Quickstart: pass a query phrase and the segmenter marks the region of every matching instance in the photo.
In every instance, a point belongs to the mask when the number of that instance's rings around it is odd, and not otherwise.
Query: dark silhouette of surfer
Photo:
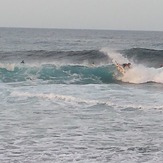
[[[23,59],[21,62],[23,65],[25,63]]]
[[[126,68],[130,68],[131,67],[131,63],[125,63],[121,65],[123,66],[121,67]]]

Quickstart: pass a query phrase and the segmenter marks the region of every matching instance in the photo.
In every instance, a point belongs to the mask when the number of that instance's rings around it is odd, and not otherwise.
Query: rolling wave
[[[161,66],[159,65],[163,65],[163,50],[146,49],[142,48],[132,48],[134,49],[129,49],[121,51],[127,58],[132,59],[135,63],[139,64],[141,64],[139,63],[144,64],[149,67],[155,67],[157,68]]]
[[[112,51],[106,48],[99,50],[70,51],[36,51],[14,52],[0,52],[1,63],[0,64],[0,78],[1,82],[10,82],[33,81],[37,80],[45,82],[59,84],[89,84],[112,83],[116,83],[120,81],[124,82],[133,83],[145,83],[150,82],[163,83],[163,68],[159,66],[163,63],[163,51],[159,50],[144,49],[138,48],[130,49],[122,51]],[[116,68],[114,65],[114,61],[116,61],[120,64],[131,62],[132,68],[126,72],[124,76],[118,73]],[[25,64],[20,64],[21,60],[24,60]]]
[[[57,64],[59,61],[60,65],[61,63],[66,64],[84,64],[82,63],[90,64],[95,63],[96,65],[105,64],[111,63],[112,60],[111,60],[110,56],[106,54],[104,49],[108,48],[104,48],[100,50],[92,50],[72,51],[52,51],[40,50],[22,51],[18,51],[6,52],[0,51],[0,58],[1,62],[10,63],[18,63],[22,61],[20,60],[25,60],[26,63],[30,64],[34,62],[35,63],[53,63]],[[131,49],[127,49],[119,51],[118,50],[115,52],[119,53],[126,58],[132,60],[136,63],[141,63],[145,64],[150,67],[158,67],[163,64],[163,50],[146,49],[142,48],[133,48]]]

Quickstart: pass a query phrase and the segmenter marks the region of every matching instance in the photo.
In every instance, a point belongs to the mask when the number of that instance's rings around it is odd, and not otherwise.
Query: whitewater
[[[163,124],[162,126],[163,117],[163,32],[89,30],[43,29],[7,28],[0,28],[0,123],[0,162],[5,163],[13,162],[34,163],[32,162],[63,163],[73,162],[86,163],[118,163],[116,162],[131,163],[141,162],[148,163],[163,163]],[[131,68],[123,75],[119,73],[115,65],[115,61],[120,64],[127,63],[131,63]]]

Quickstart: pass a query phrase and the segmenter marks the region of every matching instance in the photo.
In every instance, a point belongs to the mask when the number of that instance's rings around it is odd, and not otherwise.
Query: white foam
[[[9,71],[14,71],[15,67],[15,64],[4,64],[0,63],[0,68],[4,68]]]
[[[150,82],[163,83],[163,68],[155,69],[157,68],[149,68],[142,65],[134,65],[134,67],[133,67],[127,71],[126,72],[122,78],[122,81],[126,82],[135,83],[143,83]]]
[[[148,109],[154,109],[152,108],[158,109],[162,109],[163,107],[163,105],[160,104],[156,106],[156,104],[151,103],[151,105],[144,103],[143,101],[138,104],[131,101],[128,102],[128,104],[126,104],[126,101],[118,101],[118,99],[106,101],[107,100],[93,99],[88,99],[76,97],[69,95],[63,95],[51,93],[37,93],[27,92],[15,91],[10,94],[13,97],[19,97],[24,99],[25,98],[33,98],[35,97],[41,99],[53,101],[55,100],[57,101],[61,101],[67,103],[72,103],[74,105],[81,105],[82,102],[82,105],[86,104],[87,106],[100,105],[106,105],[112,107],[124,109],[122,108],[131,108]]]
[[[10,94],[10,95],[14,97],[27,97],[27,98],[31,97],[35,97],[49,100],[59,100],[67,102],[83,103],[90,104],[90,105],[94,105],[98,103],[96,100],[87,100],[75,97],[69,95],[65,96],[67,95],[62,95],[51,93],[39,93],[23,92],[15,91]]]

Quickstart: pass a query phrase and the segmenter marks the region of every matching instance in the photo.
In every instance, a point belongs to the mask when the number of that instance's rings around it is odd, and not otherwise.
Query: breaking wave
[[[99,50],[70,51],[66,52],[48,51],[36,51],[14,52],[1,52],[0,77],[1,82],[12,82],[31,81],[35,81],[37,80],[49,83],[62,84],[87,84],[116,83],[120,81],[122,82],[135,83],[145,83],[150,82],[163,83],[163,67],[160,67],[161,63],[163,60],[163,51],[137,48],[138,49],[132,49],[121,51],[113,51],[104,47],[103,49]],[[118,73],[113,61],[115,61],[121,64],[130,62],[133,66],[123,75]],[[20,64],[21,60],[24,60],[25,64]],[[12,60],[12,62],[8,63]]]

